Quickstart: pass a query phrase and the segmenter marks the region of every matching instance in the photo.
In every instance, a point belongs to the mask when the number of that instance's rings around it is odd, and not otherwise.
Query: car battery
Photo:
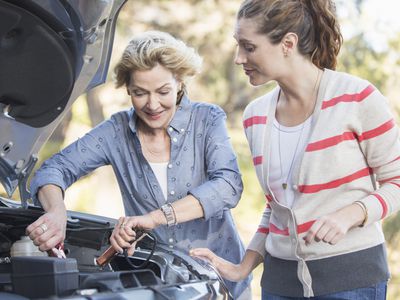
[[[13,291],[18,294],[32,298],[40,298],[52,296],[63,296],[72,294],[79,287],[79,273],[76,260],[71,258],[63,259],[52,257],[12,257],[11,261],[12,269],[12,273]]]

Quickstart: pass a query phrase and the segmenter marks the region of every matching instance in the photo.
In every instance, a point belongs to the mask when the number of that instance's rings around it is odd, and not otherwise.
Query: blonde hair
[[[193,48],[189,47],[182,41],[175,38],[171,35],[167,33],[159,31],[148,31],[133,37],[124,51],[120,60],[114,69],[116,85],[117,88],[125,85],[127,88],[131,82],[131,76],[132,72],[137,71],[149,70],[159,64],[166,68],[173,73],[176,79],[182,83],[184,89],[186,80],[200,72],[202,63],[202,59]]]

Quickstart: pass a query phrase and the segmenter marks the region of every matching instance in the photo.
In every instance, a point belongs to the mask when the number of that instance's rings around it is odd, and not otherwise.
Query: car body
[[[100,268],[95,261],[109,246],[109,238],[117,220],[111,218],[69,211],[64,249],[67,258],[49,257],[37,250],[29,239],[25,237],[25,228],[43,214],[43,210],[32,203],[26,186],[28,178],[37,160],[38,152],[67,112],[78,96],[105,81],[111,53],[117,16],[126,0],[0,0],[0,180],[8,196],[0,198],[0,299],[201,299],[227,299],[229,294],[222,280],[212,266],[203,261],[194,259],[186,254],[156,242],[148,232],[139,243],[133,256],[115,255],[111,262]],[[20,202],[10,199],[18,187]]]

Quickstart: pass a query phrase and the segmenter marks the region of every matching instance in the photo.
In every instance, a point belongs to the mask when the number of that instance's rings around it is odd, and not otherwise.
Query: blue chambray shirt
[[[126,216],[142,215],[159,208],[167,202],[171,203],[191,194],[200,201],[204,211],[204,218],[190,221],[170,227],[161,226],[153,230],[159,242],[168,243],[171,247],[188,252],[191,248],[208,247],[218,255],[234,263],[239,263],[244,254],[244,247],[239,237],[230,211],[239,201],[243,188],[236,157],[231,146],[225,123],[226,116],[222,109],[212,104],[192,102],[184,95],[167,130],[171,140],[171,153],[167,171],[167,181],[168,198],[165,199],[160,186],[149,164],[143,155],[141,145],[136,133],[136,115],[133,108],[115,114],[63,150],[44,162],[31,181],[31,197],[37,202],[36,196],[38,188],[46,184],[54,184],[65,190],[79,178],[104,165],[112,165],[122,196]],[[237,296],[249,285],[250,279],[248,278],[239,284],[227,282],[228,288]]]

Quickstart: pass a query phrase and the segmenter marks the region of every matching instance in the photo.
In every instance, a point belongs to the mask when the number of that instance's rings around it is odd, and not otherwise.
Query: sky
[[[359,15],[349,0],[340,0],[337,2],[338,14],[349,21],[345,22],[341,22],[343,34],[345,39],[361,31],[365,31],[367,40],[378,50],[384,50],[387,46],[387,40],[400,32],[400,1],[394,0],[365,0],[362,9],[362,16]]]

